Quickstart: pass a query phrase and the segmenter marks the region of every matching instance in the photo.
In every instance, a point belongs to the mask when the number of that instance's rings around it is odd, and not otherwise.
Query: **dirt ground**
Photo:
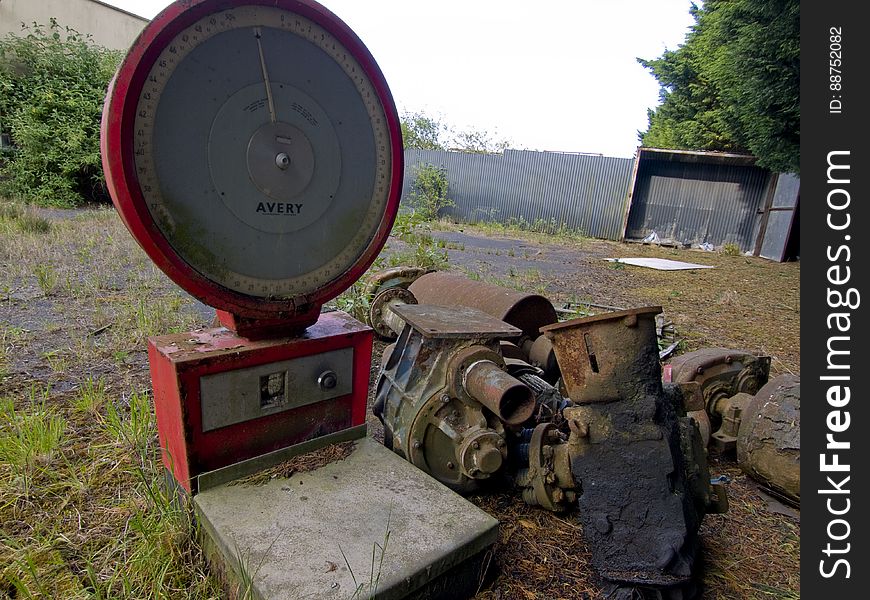
[[[66,435],[53,451],[68,463],[92,460],[92,448],[103,445],[105,433],[71,408],[97,380],[108,398],[130,413],[130,393],[148,394],[149,384],[145,338],[209,325],[214,311],[187,296],[158,271],[137,247],[112,210],[82,212],[52,211],[48,231],[30,230],[0,217],[0,393],[19,414],[33,408],[35,389],[45,398],[46,406],[67,420]],[[448,253],[451,268],[514,288],[537,291],[559,302],[590,303],[621,307],[661,305],[689,350],[705,346],[744,348],[772,355],[772,373],[799,373],[800,263],[775,264],[758,258],[579,239],[552,239],[539,236],[489,237],[474,228],[456,226],[432,233]],[[122,552],[102,553],[100,545],[117,544],[119,537],[137,535],[128,528],[130,514],[150,510],[141,490],[141,469],[133,465],[123,480],[93,486],[56,508],[56,490],[40,498],[38,484],[51,474],[40,459],[22,471],[31,475],[27,496],[0,502],[0,598],[15,597],[13,582],[28,579],[27,571],[1,565],[24,564],[22,556],[51,556],[45,572],[37,560],[32,578],[69,576],[72,593],[56,597],[91,597],[95,579],[112,583],[112,569],[122,569]],[[799,598],[799,513],[779,514],[729,459],[712,464],[712,471],[730,477],[731,512],[707,517],[703,526],[706,599]],[[518,497],[508,493],[471,498],[502,521],[501,538],[493,558],[499,576],[477,599],[600,598],[601,590],[591,573],[579,523],[573,515],[559,516],[526,506]],[[186,550],[178,553],[177,570],[197,580],[195,585],[178,580],[173,597],[215,597],[201,560]],[[705,270],[666,272],[609,263],[604,258],[632,256],[669,258],[716,266]],[[52,546],[59,538],[94,560],[92,574]],[[22,474],[0,465],[0,491],[18,490]],[[157,455],[152,423],[148,440],[137,451]],[[119,466],[99,464],[116,478]],[[147,473],[157,476],[152,458]],[[391,241],[392,252],[402,243]],[[373,431],[380,426],[372,416]]]

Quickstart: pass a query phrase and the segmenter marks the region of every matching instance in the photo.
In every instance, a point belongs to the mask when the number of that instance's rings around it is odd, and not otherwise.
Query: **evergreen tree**
[[[644,146],[683,149],[747,152],[757,156],[759,166],[782,172],[799,172],[800,111],[799,106],[799,0],[707,0],[702,7],[692,6],[695,21],[682,46],[653,60],[638,59],[640,63],[649,68],[661,85],[661,104],[649,112],[649,129],[639,135]]]

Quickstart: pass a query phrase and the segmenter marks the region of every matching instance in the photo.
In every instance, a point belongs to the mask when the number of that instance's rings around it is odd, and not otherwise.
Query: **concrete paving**
[[[257,486],[223,485],[198,494],[194,499],[200,522],[225,563],[236,571],[237,579],[250,585],[253,596],[268,600],[378,598],[389,600],[420,594],[420,590],[446,572],[457,573],[497,540],[498,521],[370,438],[363,438],[349,457],[309,472]]]

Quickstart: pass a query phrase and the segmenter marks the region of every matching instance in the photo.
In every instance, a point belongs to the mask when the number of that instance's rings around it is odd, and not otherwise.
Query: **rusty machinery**
[[[540,295],[518,292],[446,272],[431,272],[420,268],[396,267],[371,276],[366,291],[370,299],[369,321],[376,333],[384,339],[393,340],[401,333],[404,323],[392,309],[402,304],[418,303],[448,307],[465,307],[479,310],[519,329],[521,333],[508,339],[501,338],[499,348],[507,360],[519,359],[541,369],[548,380],[559,379],[558,367],[551,341],[539,331],[541,327],[557,322],[558,315],[550,300]]]
[[[527,503],[555,511],[578,507],[598,573],[625,590],[647,587],[689,594],[698,543],[697,530],[705,512],[726,510],[725,490],[711,483],[699,428],[685,412],[704,408],[698,384],[663,385],[654,326],[659,307],[632,310],[558,323],[551,303],[544,297],[520,294],[478,282],[471,282],[455,275],[430,273],[405,286],[402,295],[380,305],[390,313],[378,315],[397,340],[385,350],[373,409],[384,424],[386,445],[452,488],[467,493],[489,485],[513,483]],[[515,310],[535,304],[543,310]],[[536,344],[538,361],[529,360]],[[550,370],[544,356],[559,366]]]
[[[677,383],[695,382],[703,398],[704,409],[690,413],[698,422],[713,451],[734,453],[742,470],[766,486],[769,492],[789,503],[799,505],[800,499],[800,391],[799,376],[782,375],[769,381],[770,358],[745,351],[720,348],[707,348],[676,357],[665,368],[665,379]]]
[[[742,470],[755,479],[761,482],[782,499],[800,505],[800,379],[794,375],[782,375],[771,380],[757,392],[744,411],[739,428],[736,449],[737,460]]]

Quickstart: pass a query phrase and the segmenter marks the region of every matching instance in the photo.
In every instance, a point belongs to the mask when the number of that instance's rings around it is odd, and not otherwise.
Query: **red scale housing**
[[[149,338],[149,356],[159,437],[164,465],[186,491],[197,492],[196,476],[304,442],[363,425],[365,421],[372,349],[372,330],[342,312],[323,313],[317,322],[300,336],[252,341],[221,328]],[[351,390],[349,394],[285,410],[207,431],[203,430],[203,408],[201,382],[204,377],[325,353],[346,348],[353,351]]]

